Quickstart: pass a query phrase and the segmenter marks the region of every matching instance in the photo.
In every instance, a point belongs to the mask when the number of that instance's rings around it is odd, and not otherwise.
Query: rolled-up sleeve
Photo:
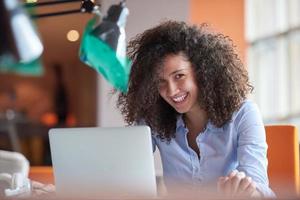
[[[256,105],[255,104],[251,104],[250,108],[244,111],[241,118],[237,125],[238,140],[237,155],[238,165],[237,169],[246,173],[246,175],[251,177],[255,182],[258,190],[262,193],[265,198],[274,198],[275,196],[274,192],[269,188],[269,184],[267,172],[267,167],[268,163],[267,156],[267,149],[266,136],[264,126],[262,121],[261,116]]]

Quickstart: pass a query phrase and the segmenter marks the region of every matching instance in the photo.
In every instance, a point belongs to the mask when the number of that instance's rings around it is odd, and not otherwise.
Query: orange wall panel
[[[244,19],[244,0],[190,0],[190,8],[189,21],[190,23],[199,24],[204,22],[209,24],[215,30],[223,33],[231,38],[236,46],[237,46],[237,50],[240,56],[243,61],[245,60],[245,53],[246,45],[244,29],[245,24]]]

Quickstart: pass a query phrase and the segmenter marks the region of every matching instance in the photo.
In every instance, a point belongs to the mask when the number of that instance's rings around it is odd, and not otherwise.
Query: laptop
[[[91,128],[59,128],[50,130],[49,135],[51,154],[56,188],[56,192],[59,197],[76,198],[86,199],[87,198],[96,198],[109,196],[118,197],[155,197],[157,193],[153,154],[152,149],[151,134],[149,126],[136,126],[132,127],[126,127],[104,128],[95,127]]]

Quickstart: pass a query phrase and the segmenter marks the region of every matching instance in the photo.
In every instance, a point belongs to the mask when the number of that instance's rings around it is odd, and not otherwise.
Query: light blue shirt
[[[266,157],[267,147],[265,131],[261,116],[257,107],[252,101],[246,100],[242,105],[238,111],[233,114],[232,119],[221,128],[215,127],[212,123],[208,122],[206,129],[197,136],[196,140],[200,153],[200,159],[195,151],[189,147],[187,140],[187,135],[188,131],[181,116],[178,117],[176,128],[176,137],[171,139],[170,144],[154,136],[152,138],[154,151],[157,146],[160,151],[162,161],[164,180],[167,186],[173,182],[178,182],[205,185],[217,185],[218,177],[227,175],[234,169],[245,172],[246,175],[251,177],[255,182],[259,191],[266,197],[274,197],[274,194],[268,185],[267,166],[268,161]]]

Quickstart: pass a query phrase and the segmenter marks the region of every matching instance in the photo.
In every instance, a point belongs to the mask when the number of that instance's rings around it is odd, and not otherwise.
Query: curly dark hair
[[[191,62],[196,77],[197,85],[199,89],[199,104],[207,113],[208,118],[215,126],[220,127],[230,120],[232,115],[241,105],[248,95],[253,89],[249,82],[248,74],[236,52],[235,47],[230,39],[222,34],[209,31],[208,27],[205,23],[198,26],[190,26],[184,22],[166,21],[155,27],[144,32],[129,42],[128,49],[128,54],[132,61],[132,66],[129,81],[127,93],[120,93],[118,98],[117,105],[124,117],[126,122],[130,125],[141,120],[151,127],[152,131],[155,131],[160,139],[170,141],[172,137],[175,137],[176,121],[179,113],[160,97],[158,89],[158,76],[157,72],[166,56],[171,54],[175,55],[182,54]]]

